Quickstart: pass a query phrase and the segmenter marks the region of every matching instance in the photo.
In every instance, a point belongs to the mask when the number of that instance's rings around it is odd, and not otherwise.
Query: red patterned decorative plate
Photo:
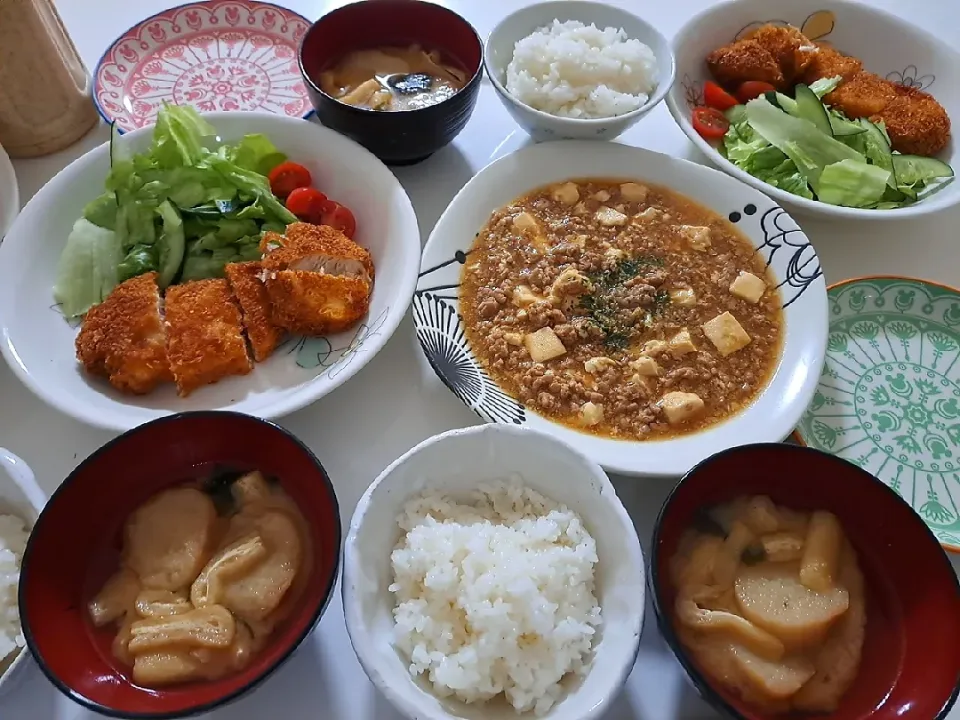
[[[100,114],[123,132],[152,124],[163,103],[193,106],[200,111],[266,111],[294,117],[306,117],[313,112],[299,69],[297,57],[299,44],[310,25],[305,18],[287,9],[254,0],[217,0],[184,4],[155,15],[139,23],[116,40],[103,55],[94,74],[94,98]]]

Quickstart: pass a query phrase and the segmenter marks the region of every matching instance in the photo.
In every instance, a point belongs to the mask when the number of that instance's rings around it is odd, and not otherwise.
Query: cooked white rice
[[[14,653],[24,647],[25,643],[21,627],[18,609],[18,591],[20,566],[28,537],[28,531],[23,521],[17,516],[0,514],[0,669],[9,661]]]
[[[440,697],[454,696],[465,702],[484,702],[502,693],[518,712],[546,713],[563,695],[562,679],[569,674],[582,675],[588,671],[593,638],[601,622],[601,611],[594,593],[594,570],[598,561],[595,542],[576,513],[524,486],[519,478],[482,485],[467,504],[433,491],[407,503],[398,521],[405,534],[391,556],[394,582],[389,588],[396,595],[395,646],[409,662],[412,676],[424,674]]]
[[[507,68],[505,86],[508,92],[521,102],[535,109],[558,116],[583,119],[613,117],[638,109],[646,103],[657,85],[657,60],[651,48],[638,40],[629,38],[623,30],[610,27],[601,30],[592,24],[587,26],[577,21],[562,22],[554,20],[552,25],[539,29],[516,43],[512,59]]]

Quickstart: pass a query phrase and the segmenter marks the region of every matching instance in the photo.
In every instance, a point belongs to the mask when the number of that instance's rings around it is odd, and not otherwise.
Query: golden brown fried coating
[[[123,392],[134,394],[147,394],[161,383],[172,380],[165,344],[164,326],[160,316],[160,299],[156,272],[150,272],[127,280],[116,287],[104,301],[88,311],[75,343],[77,357],[87,372],[106,377],[113,386]]]
[[[259,261],[242,262],[225,265],[225,274],[242,309],[244,326],[256,361],[263,362],[275,351],[283,337],[283,331],[271,321],[271,303],[265,286],[261,278],[262,266]]]
[[[848,81],[841,84],[836,90],[824,97],[824,102],[840,110],[851,119],[875,115],[882,112],[898,95],[894,84],[870,72],[862,71]]]
[[[265,231],[262,236],[259,245],[259,249],[262,254],[267,253],[283,245],[285,241],[284,235],[271,231]]]
[[[813,53],[810,61],[800,78],[804,83],[809,85],[817,80],[826,78],[841,77],[844,81],[849,80],[862,70],[864,64],[859,59],[844,55],[829,45],[822,43],[815,43],[818,52]]]
[[[926,156],[934,155],[943,150],[949,140],[951,129],[951,122],[948,114],[941,104],[930,95],[922,91],[902,86],[896,86],[897,97],[878,114],[870,118],[875,122],[883,120],[890,137],[892,148],[902,153]]]
[[[241,375],[249,373],[252,367],[242,330],[241,313],[227,280],[222,278],[188,282],[167,288],[165,308],[167,335],[167,352],[179,395],[185,397],[201,386],[215,382],[230,375]]]
[[[718,83],[729,88],[734,89],[744,82],[750,80],[767,82],[780,90],[785,89],[787,83],[776,57],[756,40],[751,38],[734,42],[716,49],[707,56],[706,62],[710,71]]]
[[[273,322],[293,333],[308,335],[324,335],[345,330],[362,318],[369,308],[371,293],[370,283],[365,279],[357,277],[339,276],[303,270],[281,270],[267,275],[266,285],[272,304]]]
[[[266,254],[263,260],[264,269],[269,272],[288,269],[309,270],[321,270],[332,274],[365,276],[369,282],[373,283],[375,272],[373,262],[369,252],[339,231],[329,226],[321,226],[304,223],[295,223],[288,226],[285,237],[280,247]]]
[[[754,40],[774,57],[788,85],[793,83],[811,63],[817,53],[816,49],[812,41],[805,37],[796,27],[767,24],[758,28],[749,35],[748,39]]]

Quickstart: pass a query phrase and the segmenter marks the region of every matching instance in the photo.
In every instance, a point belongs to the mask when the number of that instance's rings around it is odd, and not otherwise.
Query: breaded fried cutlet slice
[[[771,84],[779,90],[785,89],[787,83],[776,57],[756,40],[751,38],[734,42],[716,49],[707,55],[706,62],[709,69],[718,83],[733,89],[748,80],[763,81]]]
[[[228,279],[242,311],[244,327],[256,362],[263,362],[275,351],[283,337],[283,331],[272,322],[271,315],[271,303],[265,286],[261,278],[263,270],[262,265],[259,260],[225,265],[225,274]]]
[[[813,60],[818,51],[814,44],[796,27],[767,24],[758,28],[748,36],[771,54],[777,62],[787,84],[792,84],[796,78],[800,76]]]
[[[89,373],[106,377],[112,385],[120,391],[132,394],[147,394],[162,383],[172,380],[165,344],[165,330],[160,314],[160,298],[156,272],[151,272],[127,280],[116,287],[104,301],[88,311],[75,342],[76,354],[79,361]]]
[[[340,276],[319,272],[300,270],[281,270],[267,275],[266,285],[272,305],[272,319],[275,324],[293,333],[315,336],[342,332],[360,320],[368,311],[371,297],[371,286],[367,280],[359,277]]]
[[[897,92],[893,83],[870,72],[863,71],[858,73],[850,80],[841,84],[838,88],[824,97],[824,102],[840,110],[848,117],[852,119],[874,115],[882,112],[891,102],[897,98]]]
[[[813,53],[810,61],[802,74],[801,79],[807,85],[821,79],[839,77],[844,81],[849,80],[862,71],[863,65],[862,61],[856,58],[844,55],[832,47],[823,43],[815,43],[818,52]]]
[[[226,279],[218,278],[190,282],[169,287],[165,296],[165,309],[167,336],[167,353],[179,396],[185,397],[198,388],[231,375],[241,375],[249,373],[252,367],[243,333],[240,309]]]
[[[932,96],[920,90],[903,86],[896,86],[897,97],[876,115],[871,117],[874,122],[883,121],[891,141],[892,148],[904,154],[927,156],[935,155],[944,149],[949,140],[951,129],[951,122],[948,114],[941,104]]]
[[[283,270],[302,270],[363,279],[372,284],[374,280],[375,270],[371,255],[367,250],[334,228],[303,223],[297,223],[289,225],[282,246],[266,254],[262,261],[264,269],[267,273]]]

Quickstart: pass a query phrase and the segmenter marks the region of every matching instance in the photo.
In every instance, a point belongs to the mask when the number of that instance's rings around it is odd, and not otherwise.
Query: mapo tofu
[[[496,211],[476,239],[462,273],[460,305],[471,349],[493,380],[529,408],[552,419],[590,433],[628,439],[660,438],[696,431],[721,421],[748,406],[765,386],[780,352],[782,332],[781,298],[775,282],[750,243],[727,220],[671,190],[643,183],[601,179],[569,180],[533,191]]]

